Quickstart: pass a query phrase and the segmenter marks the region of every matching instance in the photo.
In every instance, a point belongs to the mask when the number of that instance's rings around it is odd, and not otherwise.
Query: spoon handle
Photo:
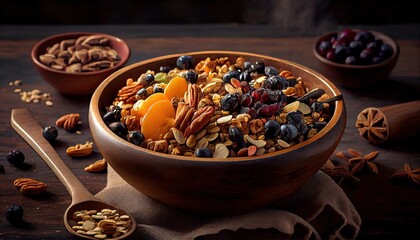
[[[87,200],[94,200],[96,199],[82,184],[65,164],[51,145],[43,136],[42,133],[43,129],[39,125],[30,113],[27,108],[22,108],[18,109],[13,109],[11,113],[11,125],[18,134],[32,147],[52,170],[67,189],[71,195],[73,204]]]

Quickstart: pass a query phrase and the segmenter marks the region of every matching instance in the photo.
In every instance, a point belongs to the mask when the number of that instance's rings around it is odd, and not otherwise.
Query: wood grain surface
[[[37,41],[47,36],[68,31],[91,31],[108,33],[126,40],[132,52],[129,64],[153,57],[176,53],[206,50],[223,50],[251,52],[286,59],[319,71],[319,65],[312,52],[312,45],[316,38],[317,30],[307,34],[295,35],[288,33],[278,33],[274,27],[238,26],[226,25],[150,26],[14,26],[2,25],[0,31],[0,163],[6,171],[0,174],[0,214],[0,239],[72,239],[63,224],[63,215],[71,200],[70,195],[51,170],[31,148],[10,126],[10,113],[13,108],[29,108],[34,117],[41,126],[53,125],[60,116],[70,113],[80,113],[82,122],[80,135],[59,129],[59,136],[53,146],[59,155],[87,189],[95,194],[106,186],[106,173],[93,174],[84,171],[84,167],[103,157],[94,145],[94,153],[86,158],[74,159],[65,154],[66,147],[92,140],[88,122],[88,109],[90,97],[66,97],[55,92],[37,73],[30,60],[30,51]],[[381,107],[420,99],[420,39],[417,25],[364,26],[377,31],[383,31],[397,39],[401,50],[399,60],[389,79],[377,86],[358,91],[351,91],[341,88],[346,103],[348,120],[344,135],[336,151],[344,151],[351,147],[366,154],[379,149],[379,156],[374,160],[379,169],[379,175],[364,173],[358,176],[362,182],[355,186],[343,184],[343,188],[361,216],[363,221],[359,239],[407,239],[417,233],[417,229],[420,224],[420,190],[418,186],[407,184],[395,184],[390,181],[391,175],[408,163],[415,168],[420,166],[420,143],[418,136],[408,141],[391,143],[383,146],[372,145],[360,137],[355,125],[356,118],[359,112],[368,107]],[[34,197],[23,196],[13,185],[13,180],[21,177],[29,177],[48,183],[47,193]],[[41,103],[26,103],[21,101],[19,94],[14,92],[18,88],[26,91],[37,89],[52,94],[54,105],[49,107]],[[4,218],[4,210],[11,203],[20,205],[25,209],[24,219],[27,224],[22,228],[12,227]],[[10,149],[19,149],[25,154],[27,167],[20,169],[13,166],[5,159]],[[19,79],[23,83],[19,86],[8,86],[10,82]]]

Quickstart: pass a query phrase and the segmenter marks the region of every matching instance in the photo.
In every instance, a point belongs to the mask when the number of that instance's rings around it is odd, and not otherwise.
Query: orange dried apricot
[[[164,93],[168,98],[170,101],[173,97],[177,97],[179,98],[183,97],[188,88],[188,84],[186,79],[182,77],[177,76],[170,80],[170,81],[167,85],[164,91]]]
[[[175,111],[170,101],[166,99],[166,100],[157,101],[151,105],[147,112],[141,120],[141,131],[145,138],[146,139],[151,139],[156,140],[163,139],[164,135],[169,131],[173,124],[175,120]]]
[[[131,114],[137,116],[138,118],[142,118],[147,112],[151,106],[155,103],[159,101],[165,100],[170,102],[166,95],[160,92],[156,93],[151,95],[143,101],[138,104],[137,105],[137,101],[134,105],[132,109]]]

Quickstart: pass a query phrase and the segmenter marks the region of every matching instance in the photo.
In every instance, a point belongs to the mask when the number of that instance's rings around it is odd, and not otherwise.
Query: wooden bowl
[[[227,158],[201,158],[177,156],[154,152],[130,143],[116,136],[107,126],[102,119],[101,110],[112,103],[119,89],[125,85],[127,78],[137,79],[140,74],[149,70],[158,71],[160,66],[174,66],[178,57],[182,55],[191,55],[196,61],[207,58],[229,57],[230,61],[234,63],[238,56],[243,56],[248,62],[263,61],[267,65],[271,65],[280,69],[289,70],[296,76],[302,77],[309,88],[324,88],[331,96],[341,95],[340,91],[327,79],[313,70],[292,62],[267,56],[242,52],[216,51],[205,51],[163,56],[139,62],[126,67],[109,76],[96,90],[91,98],[89,114],[89,122],[93,138],[102,155],[116,172],[131,185],[141,192],[158,201],[180,209],[202,214],[221,215],[238,214],[265,207],[293,193],[300,188],[312,177],[316,174],[334,151],[342,136],[346,123],[346,114],[344,102],[338,100],[331,120],[317,135],[308,140],[283,150],[255,157]]]
[[[38,42],[33,48],[31,54],[31,58],[34,65],[37,70],[46,82],[56,89],[59,92],[63,94],[74,95],[91,95],[99,84],[104,80],[112,73],[124,66],[128,60],[130,55],[130,51],[126,43],[119,38],[107,34],[86,32],[69,32],[48,37]],[[99,34],[109,39],[109,46],[115,50],[116,50],[121,59],[119,62],[112,67],[90,72],[77,72],[73,73],[54,69],[44,64],[40,61],[39,56],[46,53],[46,49],[63,40],[72,39],[76,39],[81,36],[91,35],[95,35]]]
[[[393,49],[393,55],[386,60],[378,64],[364,65],[351,65],[342,63],[338,63],[327,59],[319,53],[318,48],[321,41],[329,41],[334,34],[338,32],[329,32],[319,37],[315,42],[313,46],[313,53],[318,60],[319,60],[320,66],[319,72],[325,76],[331,81],[338,86],[350,89],[365,89],[380,83],[387,79],[395,66],[399,56],[399,44],[392,38],[382,33],[374,31],[370,31],[376,38],[382,39],[384,43],[390,44]],[[362,30],[352,29],[357,32]]]

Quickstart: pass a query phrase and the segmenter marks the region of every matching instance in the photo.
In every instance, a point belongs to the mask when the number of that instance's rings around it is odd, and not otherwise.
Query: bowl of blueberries
[[[399,46],[395,39],[383,33],[369,30],[355,29],[346,28],[338,32],[329,32],[319,37],[316,41],[313,47],[313,52],[315,56],[319,61],[320,65],[319,71],[340,87],[351,89],[362,89],[379,83],[387,79],[395,66],[399,56]]]

